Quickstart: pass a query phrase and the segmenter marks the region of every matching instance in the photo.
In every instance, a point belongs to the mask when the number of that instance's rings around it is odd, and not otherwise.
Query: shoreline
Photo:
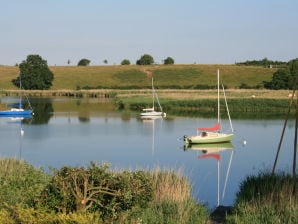
[[[90,98],[114,98],[147,97],[151,97],[152,93],[152,89],[130,89],[126,90],[120,89],[103,89],[81,90],[62,89],[60,90],[4,90],[0,91],[0,96],[16,96],[25,95],[29,97],[67,97]],[[229,89],[225,90],[227,98],[234,99],[250,99],[254,98],[269,99],[289,99],[292,90],[277,90],[255,89]],[[202,90],[176,89],[159,89],[157,91],[160,98],[163,98],[179,100],[191,100],[209,98],[217,98],[217,93],[214,89]]]

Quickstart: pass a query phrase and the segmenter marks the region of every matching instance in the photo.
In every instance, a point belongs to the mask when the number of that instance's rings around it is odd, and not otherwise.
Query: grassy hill
[[[173,88],[182,89],[198,89],[211,87],[216,85],[216,74],[217,68],[220,70],[222,81],[227,88],[238,88],[244,84],[250,87],[254,87],[262,85],[263,81],[270,81],[276,69],[253,66],[221,65],[162,65],[142,66],[132,65],[126,66],[117,65],[113,66],[89,66],[85,67],[71,66],[50,66],[50,70],[54,73],[54,80],[52,90],[72,89],[71,90],[84,88],[97,89],[101,88],[130,89],[139,89],[150,88],[151,82],[150,76],[154,74],[154,84],[156,88],[163,89],[169,89]],[[13,90],[18,88],[12,85],[11,80],[17,77],[19,72],[18,67],[12,66],[0,66],[0,90]]]

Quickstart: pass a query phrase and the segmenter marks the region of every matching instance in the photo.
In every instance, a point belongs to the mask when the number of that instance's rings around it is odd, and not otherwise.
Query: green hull
[[[192,144],[186,143],[184,146],[184,150],[195,150],[204,151],[205,153],[220,152],[218,151],[228,150],[232,150],[234,147],[231,142],[227,142],[223,143],[216,143],[196,144]]]
[[[185,143],[194,144],[207,144],[220,143],[231,142],[233,138],[234,134],[230,134],[214,133],[207,133],[211,136],[204,136],[200,135],[185,137]]]

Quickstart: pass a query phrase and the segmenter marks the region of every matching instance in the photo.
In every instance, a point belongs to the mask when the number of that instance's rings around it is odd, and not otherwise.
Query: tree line
[[[136,65],[151,65],[155,63],[154,58],[149,54],[144,54],[136,61]],[[80,60],[77,65],[80,66],[87,66],[92,62],[88,59],[84,58]],[[174,64],[174,59],[172,57],[168,57],[163,60],[163,64],[167,65]],[[131,63],[129,59],[124,59],[121,61],[121,65],[130,65]],[[108,63],[107,59],[105,59],[104,62],[106,64]]]
[[[248,60],[244,62],[237,62],[234,64],[238,65],[251,66],[255,66],[272,67],[285,67],[287,64],[287,62],[280,61],[276,61],[270,60],[265,57],[266,58],[264,58],[260,60]]]

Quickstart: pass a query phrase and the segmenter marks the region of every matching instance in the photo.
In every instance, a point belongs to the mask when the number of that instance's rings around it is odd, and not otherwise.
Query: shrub
[[[112,172],[108,170],[109,166],[106,164],[99,165],[92,163],[87,167],[79,167],[75,168],[69,167],[63,167],[58,170],[54,170],[54,176],[40,198],[39,202],[40,205],[49,209],[65,213],[72,212],[92,211],[93,212],[100,211],[103,217],[117,217],[117,214],[123,211],[127,210],[136,205],[141,206],[145,206],[147,202],[151,200],[152,196],[152,190],[151,185],[146,173],[142,171],[132,172],[125,171],[123,172]]]
[[[0,201],[8,204],[9,205],[14,205],[19,204],[23,206],[32,206],[35,204],[35,200],[39,195],[47,184],[49,180],[49,176],[45,174],[44,170],[35,168],[27,163],[19,160],[11,159],[4,159],[0,161]]]
[[[10,206],[5,209],[7,210],[0,209],[0,223],[11,224],[23,223],[38,224],[70,224],[68,223],[79,224],[101,223],[100,220],[99,213],[70,213],[66,214],[62,213],[55,213],[52,211],[41,209],[27,208],[23,208],[19,206]]]

